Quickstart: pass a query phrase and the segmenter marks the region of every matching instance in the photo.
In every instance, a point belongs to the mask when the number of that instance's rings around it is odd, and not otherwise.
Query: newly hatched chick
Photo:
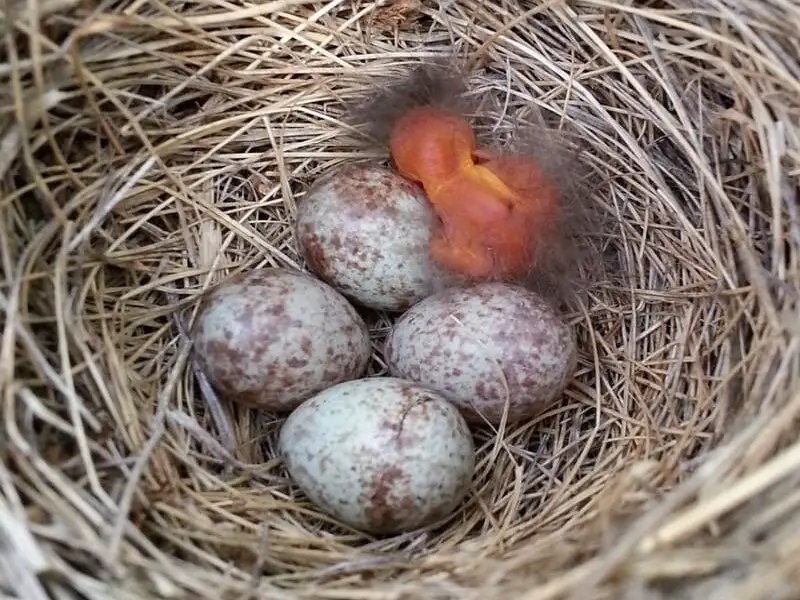
[[[582,225],[589,223],[585,189],[575,181],[579,176],[574,153],[557,151],[545,131],[519,136],[519,150],[501,149],[477,139],[467,115],[478,113],[481,98],[468,95],[465,74],[448,58],[418,66],[405,78],[393,77],[391,82],[368,90],[370,100],[351,110],[351,120],[388,151],[398,172],[422,186],[440,221],[430,239],[430,256],[440,266],[468,280],[492,280],[523,281],[548,292],[562,292],[573,271],[578,246],[576,234]]]
[[[466,118],[433,106],[421,106],[400,117],[391,130],[389,143],[394,164],[401,174],[421,184],[440,218],[440,225],[431,238],[431,257],[444,268],[471,278],[507,278],[520,276],[530,270],[535,259],[534,244],[545,241],[556,217],[558,199],[555,188],[550,184],[535,162],[524,157],[477,149],[474,135]],[[483,157],[487,162],[478,162]]]

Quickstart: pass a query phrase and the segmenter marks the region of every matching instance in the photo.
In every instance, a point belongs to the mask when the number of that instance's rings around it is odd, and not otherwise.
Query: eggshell
[[[412,382],[390,377],[375,377],[346,382],[330,388],[304,403],[288,417],[280,432],[279,450],[291,477],[314,504],[342,522],[362,531],[380,535],[393,534],[430,525],[450,515],[464,498],[470,485],[475,464],[473,440],[466,423],[455,407],[433,391]]]
[[[385,358],[390,374],[421,383],[438,391],[459,407],[469,423],[486,422],[496,425],[500,423],[506,403],[508,407],[507,423],[511,423],[535,417],[550,408],[559,398],[576,367],[576,342],[572,330],[552,307],[532,291],[508,283],[482,283],[470,287],[449,289],[428,298],[414,306],[397,320],[385,344]]]
[[[435,219],[434,211],[421,188],[390,169],[374,165],[352,165],[331,173],[318,180],[298,204],[296,220],[296,237],[299,249],[313,272],[352,300],[366,307],[389,311],[402,311],[435,291],[438,282],[447,278],[429,259],[429,240]]]
[[[195,352],[205,366],[209,379],[218,392],[230,400],[247,406],[279,412],[291,410],[315,393],[340,382],[361,377],[366,370],[371,354],[371,346],[367,327],[352,305],[332,287],[303,272],[280,268],[264,268],[234,276],[218,286],[205,299],[193,331]]]

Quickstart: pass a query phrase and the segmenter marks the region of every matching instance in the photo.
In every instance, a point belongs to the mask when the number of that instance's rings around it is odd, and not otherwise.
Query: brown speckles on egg
[[[296,409],[287,419],[281,430],[279,443],[280,453],[292,478],[314,503],[345,523],[372,534],[393,534],[428,525],[450,514],[468,492],[474,467],[474,447],[468,427],[456,408],[437,394],[414,383],[390,377],[376,377],[343,383],[322,392]]]
[[[367,328],[360,316],[344,297],[329,286],[302,272],[287,269],[267,268],[232,277],[212,291],[205,300],[193,332],[196,353],[206,367],[211,383],[226,399],[249,406],[280,412],[291,410],[304,400],[331,385],[361,376],[365,371],[371,351]]]
[[[323,280],[330,280],[332,275],[332,271],[325,244],[321,241],[319,236],[305,229],[298,233],[299,243],[303,248],[305,257],[311,269]]]
[[[320,277],[354,301],[371,308],[393,311],[402,311],[428,295],[449,279],[429,261],[428,243],[435,217],[431,206],[421,188],[385,167],[356,165],[346,167],[321,179],[298,204],[296,224],[296,240],[311,269]]]
[[[414,504],[412,498],[394,498],[394,487],[408,487],[408,476],[399,466],[393,465],[377,472],[371,477],[371,484],[361,499],[365,507],[365,515],[369,523],[370,530],[375,532],[390,531],[396,527],[398,523],[409,517],[403,511],[413,510]]]
[[[271,305],[268,309],[272,315],[277,317],[281,317],[286,314],[286,309],[283,303],[276,303]]]
[[[486,283],[464,288],[446,290],[415,305],[396,322],[385,348],[385,357],[391,374],[417,381],[439,391],[461,408],[468,422],[482,422],[484,418],[496,425],[500,422],[507,401],[509,423],[532,418],[551,407],[559,398],[576,365],[576,347],[573,333],[551,306],[533,292],[514,285],[499,283]]]

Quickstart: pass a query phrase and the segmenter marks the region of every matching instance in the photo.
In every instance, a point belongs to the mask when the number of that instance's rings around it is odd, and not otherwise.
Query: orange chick
[[[553,228],[557,207],[557,194],[534,162],[524,157],[508,154],[494,153],[477,148],[473,132],[467,121],[461,117],[431,106],[422,106],[410,111],[396,122],[390,134],[390,148],[396,168],[403,176],[421,183],[441,222],[431,237],[430,249],[433,260],[448,270],[472,278],[509,278],[522,275],[531,268],[537,244],[546,244],[546,236]]]

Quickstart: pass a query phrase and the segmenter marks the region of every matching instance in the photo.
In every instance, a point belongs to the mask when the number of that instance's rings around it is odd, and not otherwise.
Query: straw
[[[800,565],[800,382],[800,209],[800,6],[790,0],[633,3],[619,0],[410,2],[186,2],[139,0],[92,2],[7,2],[0,11],[0,369],[0,591],[4,598],[362,600],[789,599],[798,597]],[[576,330],[580,353],[576,376],[559,405],[533,422],[476,430],[477,470],[468,498],[445,524],[383,540],[348,529],[307,501],[276,458],[276,439],[283,417],[236,407],[214,396],[193,364],[188,341],[201,293],[231,274],[266,265],[305,268],[293,240],[294,209],[316,179],[343,163],[387,159],[352,128],[347,107],[375,80],[452,53],[469,62],[469,92],[492,101],[480,107],[479,135],[505,145],[521,121],[568,129],[586,149],[584,161],[601,184],[589,190],[592,205],[611,225],[593,246],[627,278],[594,281],[566,317]],[[379,350],[391,318],[369,314],[376,354],[370,372],[385,372]]]

